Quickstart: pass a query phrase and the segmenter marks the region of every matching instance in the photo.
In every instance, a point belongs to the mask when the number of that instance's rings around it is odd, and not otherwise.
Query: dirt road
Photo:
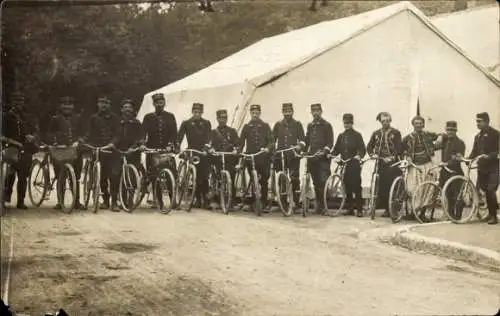
[[[11,285],[10,302],[18,311],[35,316],[62,306],[73,315],[184,315],[313,315],[466,314],[492,314],[500,305],[500,273],[475,269],[467,265],[427,255],[418,254],[359,238],[358,233],[390,224],[384,220],[309,217],[282,218],[279,214],[257,218],[251,214],[223,215],[206,211],[178,212],[165,216],[147,211],[138,211],[134,214],[103,212],[97,214],[81,213],[68,216],[49,209],[14,211],[2,221],[3,247],[13,226],[15,245]],[[7,260],[2,246],[2,264]]]

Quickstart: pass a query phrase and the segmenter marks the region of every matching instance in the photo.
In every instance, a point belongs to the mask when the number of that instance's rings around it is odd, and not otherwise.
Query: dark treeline
[[[146,9],[135,4],[125,5],[58,5],[43,3],[38,5],[20,6],[14,2],[6,4],[2,11],[2,62],[3,104],[8,104],[9,94],[17,89],[25,94],[28,108],[39,116],[42,128],[47,117],[56,111],[59,97],[63,95],[75,96],[77,110],[88,114],[95,110],[97,96],[106,95],[112,100],[115,110],[122,98],[131,98],[139,105],[144,93],[179,79],[233,53],[262,38],[323,21],[351,15],[386,5],[396,1],[328,1],[328,6],[320,7],[315,13],[308,10],[309,1],[269,2],[264,1],[226,2],[211,2],[215,12],[200,11],[199,3],[153,4]],[[426,14],[434,14],[456,10],[453,1],[415,1]]]

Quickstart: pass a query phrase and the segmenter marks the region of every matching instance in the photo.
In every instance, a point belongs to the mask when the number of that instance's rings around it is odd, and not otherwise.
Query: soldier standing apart
[[[487,206],[489,211],[488,224],[497,224],[498,220],[497,216],[498,204],[496,193],[499,185],[499,157],[500,135],[499,131],[490,126],[490,119],[487,112],[477,113],[476,118],[477,126],[480,131],[475,137],[472,151],[469,157],[470,160],[480,156],[478,163],[478,174],[477,185],[481,190],[485,192]]]
[[[293,118],[293,107],[292,103],[283,103],[282,106],[283,120],[276,122],[273,128],[273,135],[277,150],[283,150],[294,146],[298,152],[305,146],[305,138],[303,126],[301,123]],[[295,208],[299,207],[300,189],[300,159],[295,156],[293,152],[285,152],[285,166],[281,166],[281,155],[275,156],[274,162],[276,170],[283,170],[290,169],[290,174]]]
[[[98,97],[98,112],[91,116],[85,136],[84,141],[95,147],[113,147],[117,136],[120,124],[120,118],[111,112],[111,101],[106,97]],[[103,195],[103,200],[102,209],[109,209],[110,205],[110,192],[111,190],[112,208],[113,211],[118,211],[117,199],[118,193],[118,183],[116,175],[114,174],[115,166],[119,161],[119,156],[115,153],[100,153],[99,157],[101,165],[101,179],[100,184]],[[110,188],[108,188],[108,179],[110,183]]]
[[[442,165],[455,172],[450,174],[446,169],[442,168],[440,172],[439,181],[440,188],[442,188],[448,179],[456,175],[464,175],[463,171],[461,167],[460,159],[464,157],[465,153],[465,143],[457,135],[457,121],[448,121],[446,124],[446,133],[443,137],[443,141],[439,146],[441,149],[441,157]],[[447,198],[452,201],[456,201],[460,188],[460,183],[456,180],[448,192],[447,190]],[[462,215],[462,208],[460,205],[458,209],[454,210],[451,202],[448,211],[450,215],[460,219]]]
[[[414,168],[410,166],[408,170],[407,181],[407,190],[410,195],[414,191],[415,191],[418,185],[424,178],[428,171],[433,166],[432,159],[434,155],[435,148],[434,141],[442,142],[442,138],[440,135],[430,132],[424,130],[425,124],[424,118],[420,116],[416,116],[412,120],[414,131],[402,139],[403,147],[403,153],[409,162],[413,162],[419,169]],[[414,213],[406,215],[406,220],[410,220],[415,219]],[[421,217],[422,219],[424,215],[422,212]]]
[[[139,120],[135,118],[135,111],[133,103],[131,99],[124,99],[121,104],[121,114],[120,125],[116,136],[114,145],[118,150],[123,151],[141,146],[144,140],[144,135],[142,126]],[[127,155],[127,162],[134,165],[139,170],[144,171],[141,162],[141,153],[137,151]],[[113,171],[113,175],[118,183],[118,187],[120,182],[122,169],[121,160],[115,165]],[[114,211],[119,211],[119,209],[114,209]]]
[[[273,141],[273,137],[271,129],[268,123],[263,122],[260,118],[261,113],[261,109],[260,105],[255,104],[250,106],[251,120],[244,125],[240,137],[240,152],[246,144],[246,154],[253,154],[262,151],[267,152],[255,157],[255,168],[260,178],[261,194],[261,200],[265,212],[269,212],[270,208],[268,204],[268,182],[270,174],[270,153],[274,146]],[[250,161],[246,161],[246,167],[248,168],[252,167]]]
[[[177,145],[178,143],[179,148],[185,135],[186,137],[188,145],[188,149],[194,149],[202,152],[210,142],[211,128],[211,122],[202,118],[204,104],[198,103],[193,103],[192,110],[192,117],[181,124],[179,131]],[[208,191],[208,184],[209,168],[208,157],[195,154],[200,157],[200,162],[196,167],[197,173],[196,182],[196,191],[195,189],[196,200],[195,207],[199,208],[201,207],[207,209],[208,205],[207,195]]]
[[[232,152],[236,154],[240,146],[239,138],[236,129],[227,126],[228,115],[226,110],[219,110],[215,112],[219,126],[211,131],[211,147],[214,152]],[[238,157],[234,156],[225,156],[225,168],[230,174],[232,182],[232,192],[233,202],[236,194],[234,181],[235,173],[235,168],[238,162]],[[222,157],[213,157],[212,161],[218,171],[220,171],[222,167]]]
[[[80,115],[74,113],[74,99],[71,97],[62,97],[60,100],[60,110],[58,114],[52,117],[47,132],[47,143],[55,145],[61,145],[77,147],[78,145],[78,140],[81,136],[82,130],[82,121]],[[78,150],[78,155],[76,160],[72,163],[75,173],[77,183],[75,196],[76,202],[75,208],[80,210],[84,209],[83,205],[80,202],[80,197],[79,180],[81,176],[82,164],[82,155],[80,150]],[[54,171],[57,179],[61,169],[61,165],[54,160]],[[54,209],[62,209],[59,200]]]
[[[325,214],[325,207],[323,197],[324,188],[326,181],[331,174],[331,159],[326,156],[326,152],[330,152],[333,145],[334,138],[333,129],[330,123],[325,120],[321,117],[322,113],[322,109],[321,104],[311,104],[311,112],[314,120],[308,124],[305,140],[305,145],[306,151],[312,154],[316,153],[320,151],[324,152],[325,156],[321,156],[307,161],[308,165],[308,169],[311,174],[315,190],[316,204],[316,212],[319,214]]]
[[[383,217],[389,217],[388,202],[390,188],[395,178],[402,174],[398,167],[390,167],[390,165],[397,161],[400,157],[402,152],[402,143],[400,131],[390,126],[392,119],[390,114],[386,112],[382,112],[378,114],[376,119],[382,124],[382,128],[373,133],[367,146],[368,154],[373,158],[378,159],[379,167],[379,189],[378,204],[385,209]]]
[[[12,166],[12,172],[6,176],[5,191],[5,202],[10,203],[14,185],[16,174],[18,179],[17,184],[17,209],[28,209],[24,202],[27,186],[27,182],[32,160],[32,156],[36,151],[35,143],[37,139],[38,130],[36,122],[30,122],[25,110],[24,95],[18,93],[14,93],[11,99],[12,105],[10,109],[3,117],[2,135],[23,144],[24,146],[20,154],[18,162]]]
[[[361,134],[353,129],[353,115],[349,113],[343,115],[343,120],[345,131],[339,135],[333,150],[333,155],[335,156],[340,155],[342,160],[346,160],[351,159],[345,167],[345,169],[343,181],[345,185],[346,192],[347,212],[343,215],[354,215],[354,208],[356,208],[358,217],[363,217],[363,205],[361,179],[361,159],[366,155],[366,148]]]
[[[176,147],[177,137],[177,123],[174,115],[171,113],[164,110],[166,105],[165,99],[163,93],[157,93],[151,96],[155,108],[154,112],[146,114],[142,124],[144,135],[146,138],[146,147],[154,149],[164,149],[168,151],[174,151]],[[146,168],[149,174],[148,178],[151,183],[155,180],[155,174],[153,171],[153,156],[149,153],[146,157]],[[177,170],[175,160],[173,157],[167,167],[173,174],[176,179],[177,177]],[[152,208],[156,208],[155,202],[153,202]]]

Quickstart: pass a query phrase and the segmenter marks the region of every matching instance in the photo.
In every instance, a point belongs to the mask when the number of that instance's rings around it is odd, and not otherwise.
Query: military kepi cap
[[[227,110],[223,109],[219,110],[217,110],[216,113],[216,117],[218,118],[222,116],[227,116]]]
[[[312,110],[322,110],[322,107],[320,103],[315,103],[310,105],[311,109]]]
[[[204,105],[201,103],[195,102],[194,104],[193,102],[192,109],[193,110],[198,110],[203,111]]]
[[[457,122],[455,121],[447,121],[446,124],[446,129],[452,129],[456,130],[457,128]]]
[[[133,105],[133,101],[130,99],[126,98],[122,100],[121,104],[122,106],[126,104],[130,104]]]
[[[353,123],[354,117],[353,118],[353,114],[349,113],[346,113],[344,114],[343,115],[343,121],[346,123]]]
[[[287,103],[283,103],[282,106],[282,111],[289,110],[293,110],[293,104],[289,102],[285,102]]]
[[[489,123],[490,117],[489,119],[489,114],[486,112],[481,112],[476,115],[476,119],[481,120],[488,121]]]
[[[157,93],[152,95],[152,100],[154,101],[165,100],[165,98],[163,94],[161,93]]]
[[[250,111],[252,111],[256,110],[261,111],[261,106],[257,104],[254,104],[250,106]]]
[[[64,96],[60,98],[60,103],[64,105],[71,104],[73,104],[74,100],[73,97],[68,96]]]
[[[110,99],[104,96],[100,96],[102,97],[99,97],[97,101],[99,102],[97,103],[101,103],[110,105],[111,103],[111,101],[109,100]]]

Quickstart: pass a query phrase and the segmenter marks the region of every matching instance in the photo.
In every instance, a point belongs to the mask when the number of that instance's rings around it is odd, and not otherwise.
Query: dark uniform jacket
[[[403,154],[411,158],[415,164],[421,164],[426,163],[431,161],[434,154],[435,147],[433,143],[438,138],[438,134],[430,132],[424,131],[421,133],[413,132],[403,138],[402,142],[403,146]]]
[[[239,138],[235,129],[227,126],[221,127],[220,126],[212,130],[211,135],[212,148],[216,151],[221,152],[230,152],[234,150],[234,148],[240,148],[240,143]]]
[[[240,145],[240,150],[242,150],[246,143],[246,154],[253,154],[259,152],[261,148],[267,148],[272,152],[274,145],[274,140],[270,126],[266,123],[260,119],[252,120],[247,123],[243,127],[240,137],[241,142]]]
[[[471,160],[482,154],[486,154],[488,158],[479,160],[478,165],[480,171],[498,170],[499,166],[499,157],[500,135],[499,131],[495,129],[490,126],[486,129],[484,131],[480,131],[475,137],[472,151],[469,157]]]
[[[441,151],[441,161],[447,164],[448,168],[457,171],[461,171],[460,161],[457,160],[457,154],[464,156],[465,154],[465,144],[460,138],[456,137],[451,138],[446,135],[443,135],[443,141],[440,147]]]
[[[373,133],[367,146],[367,150],[370,155],[375,154],[379,155],[381,158],[394,157],[396,160],[402,153],[402,142],[401,135],[400,131],[391,127],[387,132],[385,138],[383,129],[379,129]]]
[[[288,121],[284,119],[274,124],[273,131],[274,138],[276,142],[276,149],[279,150],[287,149],[291,147],[295,146],[300,143],[305,144],[304,142],[305,138],[303,126],[298,120],[292,119]]]
[[[24,150],[26,152],[32,153],[36,152],[36,148],[34,144],[28,144],[26,141],[26,135],[30,135],[34,136],[36,141],[39,134],[38,122],[37,122],[36,118],[25,113],[22,114],[14,110],[6,112],[3,116],[2,121],[2,136],[12,139],[21,143],[25,145]]]
[[[77,114],[72,114],[67,117],[61,114],[53,116],[49,124],[47,135],[47,141],[50,145],[56,143],[60,145],[65,145],[69,146],[78,140],[82,135],[81,117]]]
[[[331,124],[322,118],[321,118],[308,124],[305,139],[305,144],[306,150],[310,153],[315,153],[319,151],[324,149],[324,147],[332,148],[334,139],[333,130]]]
[[[176,146],[177,138],[177,125],[176,120],[173,114],[169,112],[163,111],[158,114],[155,112],[146,114],[143,120],[143,130],[147,138],[146,147],[159,149],[160,148],[165,148],[170,145],[172,146]]]
[[[182,122],[180,127],[177,142],[178,146],[180,146],[185,134],[187,141],[189,149],[203,150],[205,145],[210,143],[210,138],[212,129],[210,121],[202,118],[200,119],[195,119],[191,118]]]
[[[345,160],[352,158],[358,155],[362,158],[366,155],[366,150],[364,142],[361,134],[353,129],[348,129],[341,133],[338,137],[332,153],[336,156],[340,154],[342,159]]]
[[[103,146],[107,145],[111,143],[116,143],[116,138],[118,130],[120,123],[120,118],[116,115],[112,113],[97,113],[92,115],[89,122],[87,130],[85,134],[84,140],[91,145],[96,146]]]
[[[115,139],[115,146],[119,149],[123,151],[128,149],[134,147],[138,146],[143,143],[144,139],[144,135],[142,126],[139,120],[135,118],[124,118],[122,117],[119,124],[118,132]]]

